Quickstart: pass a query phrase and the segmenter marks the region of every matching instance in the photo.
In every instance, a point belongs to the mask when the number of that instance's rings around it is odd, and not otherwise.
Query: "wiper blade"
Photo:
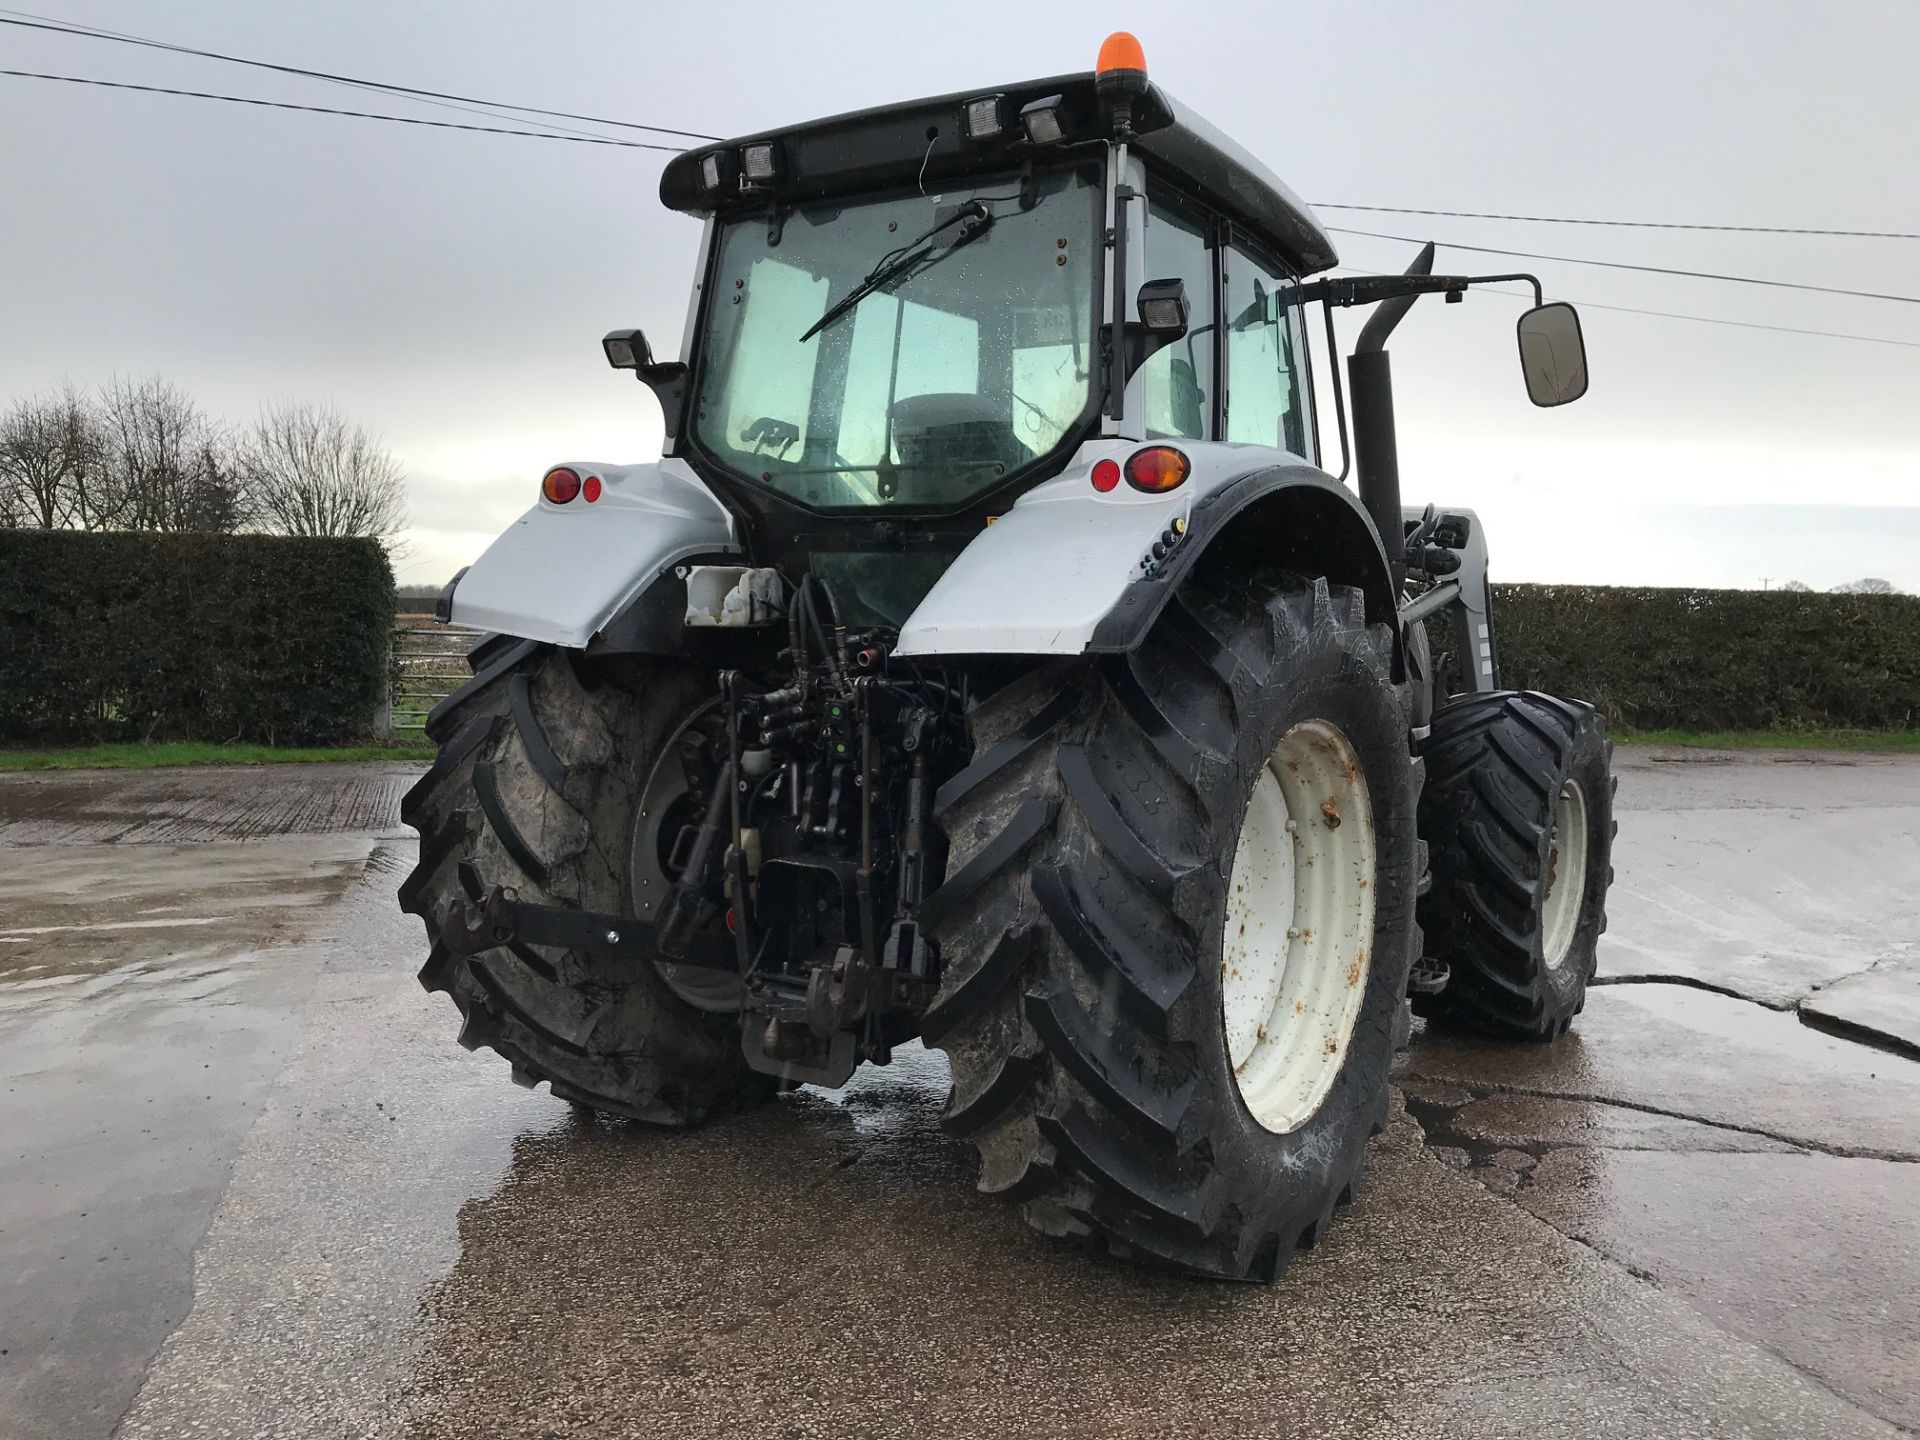
[[[914,240],[890,253],[855,287],[826,311],[799,339],[804,343],[848,313],[869,295],[910,272],[928,268],[985,233],[994,220],[993,213],[980,201],[968,201]],[[935,237],[957,225],[964,225],[962,232],[951,244],[942,249],[931,243]]]

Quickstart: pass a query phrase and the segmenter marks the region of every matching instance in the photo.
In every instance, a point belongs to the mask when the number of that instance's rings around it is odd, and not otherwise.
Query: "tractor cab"
[[[665,412],[666,455],[682,459],[725,505],[754,565],[835,570],[855,597],[888,594],[868,615],[899,626],[961,551],[1028,492],[1062,474],[1082,474],[1116,505],[1138,488],[1161,496],[1195,476],[1193,490],[1259,463],[1322,468],[1307,332],[1307,304],[1386,304],[1394,320],[1421,290],[1459,297],[1469,278],[1419,275],[1309,283],[1338,262],[1331,239],[1303,202],[1258,160],[1148,78],[1139,42],[1122,33],[1103,45],[1097,70],[891,105],[743,137],[676,156],[661,178],[662,203],[706,223],[684,361],[656,365],[640,331],[616,331],[604,341],[609,360],[651,384]],[[1353,424],[1371,440],[1359,486],[1391,567],[1401,569],[1398,479],[1381,436],[1392,420],[1382,356],[1356,384]],[[1577,321],[1563,305],[1530,312],[1519,331],[1524,367],[1536,401],[1559,404],[1585,389]],[[1103,457],[1125,466],[1124,442],[1173,444],[1179,461],[1152,460],[1153,479],[1107,488],[1091,474]],[[1351,466],[1341,375],[1332,376],[1343,482]],[[1210,460],[1194,452],[1218,444],[1247,448]],[[1147,546],[1165,525],[1142,526]]]
[[[752,136],[677,156],[661,178],[662,202],[707,223],[684,366],[651,366],[637,331],[608,337],[609,358],[653,383],[667,413],[668,453],[685,458],[747,525],[762,563],[777,563],[799,532],[819,533],[827,516],[848,544],[908,520],[927,543],[957,545],[1034,485],[1060,472],[1089,440],[1236,441],[1312,462],[1318,453],[1300,307],[1282,299],[1337,258],[1324,231],[1282,181],[1184,105],[1146,81],[1143,58],[1123,45],[1104,50],[1101,70],[897,104]]]

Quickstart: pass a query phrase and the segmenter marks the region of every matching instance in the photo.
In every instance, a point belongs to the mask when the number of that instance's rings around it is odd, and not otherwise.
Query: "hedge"
[[[1596,704],[1617,725],[1638,729],[1730,730],[1850,728],[1908,730],[1920,728],[1920,597],[1666,588],[1500,585],[1493,587],[1494,631],[1504,685],[1574,696]],[[1437,647],[1454,643],[1437,624],[1431,634]]]
[[[70,743],[128,740],[241,741],[288,745],[334,744],[366,735],[389,695],[395,584],[383,548],[372,540],[0,530],[0,740]]]
[[[0,531],[0,741],[72,743],[130,739],[241,741],[299,745],[339,743],[365,734],[389,692],[395,594],[391,570],[378,543],[364,540]],[[1503,585],[1494,587],[1495,632],[1504,683],[1591,700],[1617,724],[1634,729],[1920,729],[1920,597],[1681,589]],[[1431,628],[1436,648],[1450,648],[1452,639],[1438,623]]]

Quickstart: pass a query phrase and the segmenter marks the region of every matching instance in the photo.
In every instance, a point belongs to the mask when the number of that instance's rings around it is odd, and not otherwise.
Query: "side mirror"
[[[1140,287],[1136,303],[1141,325],[1159,346],[1183,337],[1189,326],[1191,310],[1182,279],[1174,278],[1146,282]]]
[[[639,370],[653,365],[651,350],[642,331],[637,329],[611,331],[602,339],[603,350],[610,366],[617,369]]]
[[[1518,321],[1517,336],[1523,374],[1530,399],[1538,407],[1555,407],[1582,398],[1588,387],[1588,373],[1582,331],[1575,307],[1562,301],[1539,306],[1524,313]]]

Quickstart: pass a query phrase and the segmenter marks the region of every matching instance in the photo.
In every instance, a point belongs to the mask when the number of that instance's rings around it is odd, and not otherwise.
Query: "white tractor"
[[[1402,510],[1384,337],[1420,293],[1460,294],[1484,278],[1428,274],[1325,279],[1336,252],[1309,209],[1255,159],[1149,80],[1138,42],[1115,34],[1090,72],[887,106],[689,150],[665,167],[661,200],[705,225],[681,361],[658,361],[638,330],[606,336],[606,357],[650,388],[666,417],[662,459],[641,465],[570,461],[546,472],[537,503],[448,588],[440,617],[488,631],[471,678],[428,721],[440,755],[405,801],[422,853],[400,896],[432,942],[422,981],[458,1004],[464,1042],[500,1051],[519,1080],[614,1117],[687,1126],[803,1083],[834,1088],[915,1038],[946,1053],[953,1083],[944,1123],[979,1146],[981,1188],[1019,1201],[1036,1227],[1196,1275],[1267,1279],[1322,1234],[1387,1117],[1389,1068],[1409,1011],[1495,1036],[1551,1041],[1580,1007],[1596,958],[1612,838],[1609,748],[1600,716],[1580,702],[1499,690],[1481,526],[1469,511]],[[1559,405],[1587,387],[1578,318],[1535,285],[1517,342],[1532,400]],[[1323,425],[1309,373],[1308,306],[1376,305]],[[1463,693],[1439,696],[1425,620],[1446,620]],[[1321,430],[1339,435],[1339,475],[1319,455]]]

